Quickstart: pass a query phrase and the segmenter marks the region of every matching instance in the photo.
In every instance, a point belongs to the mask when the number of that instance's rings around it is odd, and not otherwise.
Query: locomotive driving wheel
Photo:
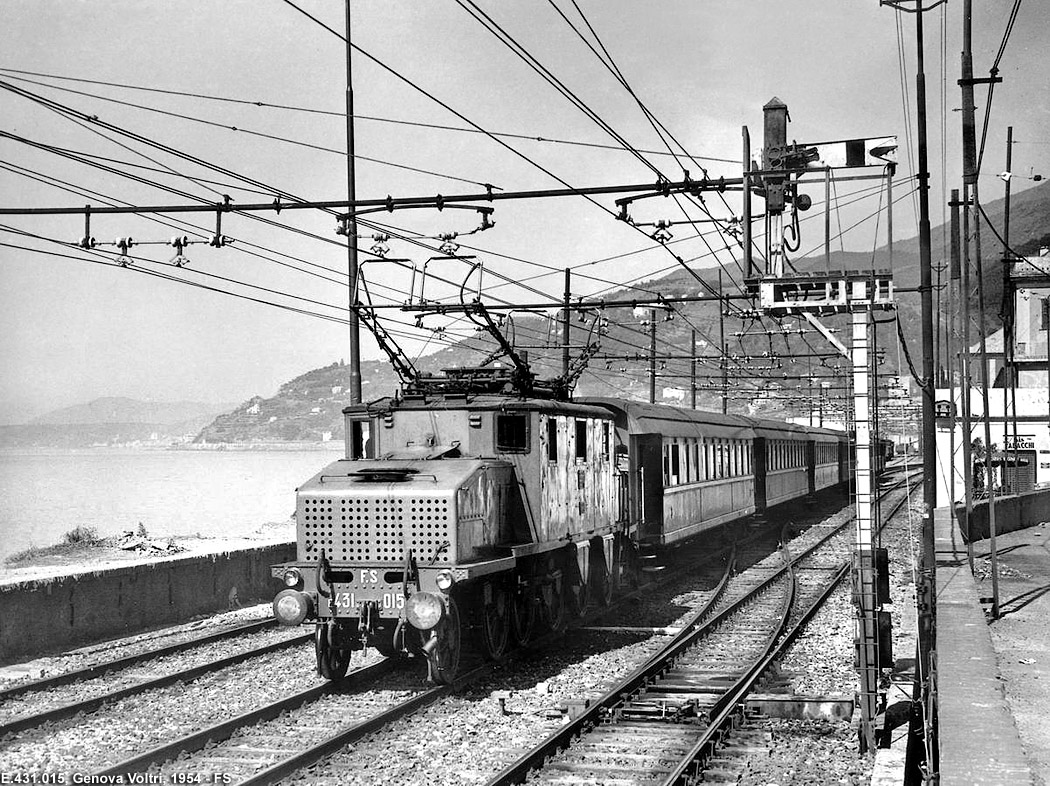
[[[533,594],[530,586],[526,585],[518,588],[512,595],[510,599],[510,626],[514,641],[519,646],[526,646],[531,640],[534,632],[536,619],[536,612]]]
[[[551,631],[560,632],[567,625],[568,607],[567,589],[564,584],[562,576],[555,576],[544,587],[542,592],[544,620]]]
[[[317,661],[317,668],[319,675],[325,679],[336,681],[341,679],[346,675],[351,659],[351,649],[336,648],[333,644],[334,622],[317,624],[315,631],[315,649]]]
[[[609,605],[612,601],[617,582],[617,573],[619,569],[617,557],[617,548],[615,544],[612,550],[612,565],[608,564],[606,557],[606,552],[603,544],[597,543],[591,550],[591,557],[590,572],[592,587],[592,599],[595,604],[603,608]]]
[[[481,601],[481,626],[482,640],[486,654],[491,659],[496,660],[504,654],[508,645],[511,631],[511,603],[505,586],[499,582],[484,585]]]
[[[440,684],[451,684],[456,676],[460,660],[462,636],[459,613],[456,601],[450,595],[447,600],[445,613],[441,621],[431,633],[430,639],[424,644],[423,649],[428,661],[428,674],[430,681]]]

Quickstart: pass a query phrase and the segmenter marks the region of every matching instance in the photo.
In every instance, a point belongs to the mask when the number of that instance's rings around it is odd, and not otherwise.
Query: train
[[[637,580],[644,558],[721,526],[849,481],[855,460],[846,432],[611,398],[558,399],[496,392],[439,391],[399,395],[345,408],[345,454],[296,489],[297,559],[272,567],[272,575],[285,585],[273,601],[274,615],[283,626],[313,625],[318,674],[333,681],[344,677],[353,653],[372,646],[384,655],[426,657],[429,680],[443,684],[454,680],[468,642],[489,658],[500,658],[509,647],[525,645],[542,631],[558,630],[590,606],[607,605],[618,588]]]

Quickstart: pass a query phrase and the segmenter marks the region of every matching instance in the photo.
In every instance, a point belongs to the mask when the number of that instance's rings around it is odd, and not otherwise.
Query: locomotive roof
[[[609,410],[600,406],[538,398],[524,398],[507,395],[482,394],[473,396],[454,395],[422,396],[410,396],[399,399],[387,397],[363,404],[347,406],[343,410],[344,414],[363,413],[374,415],[393,409],[404,410],[454,410],[477,411],[512,411],[535,410],[582,417],[610,418]]]

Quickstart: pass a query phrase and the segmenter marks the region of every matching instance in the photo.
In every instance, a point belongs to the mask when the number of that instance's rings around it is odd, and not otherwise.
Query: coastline
[[[166,562],[197,556],[216,555],[258,547],[291,543],[295,542],[295,521],[288,521],[263,525],[255,533],[233,537],[208,537],[197,535],[174,536],[170,538],[147,540],[155,544],[173,542],[179,550],[170,551],[158,550],[137,551],[124,549],[110,543],[108,539],[100,543],[71,546],[59,554],[46,554],[32,557],[20,564],[0,563],[0,586],[30,581],[46,582],[60,577],[95,572],[117,568]]]

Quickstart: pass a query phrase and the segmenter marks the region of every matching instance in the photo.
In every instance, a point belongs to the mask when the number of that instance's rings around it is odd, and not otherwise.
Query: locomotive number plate
[[[331,604],[339,611],[356,611],[360,603],[368,601],[376,602],[384,610],[399,610],[405,607],[405,595],[399,591],[392,591],[384,592],[377,596],[375,593],[367,592],[360,593],[343,591],[333,593]]]

